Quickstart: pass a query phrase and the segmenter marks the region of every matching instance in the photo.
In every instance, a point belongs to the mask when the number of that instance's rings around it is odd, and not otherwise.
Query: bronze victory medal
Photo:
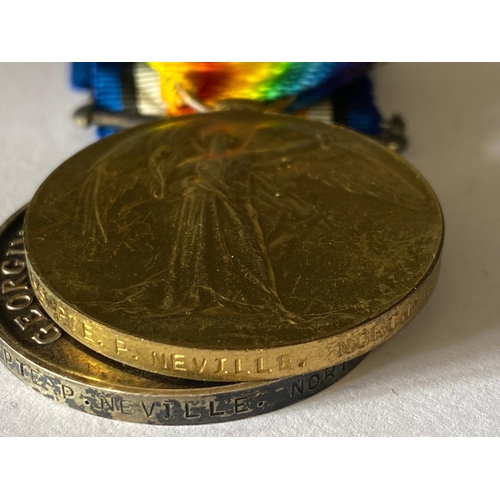
[[[64,332],[54,324],[37,300],[28,278],[22,230],[24,210],[10,219],[0,230],[0,361],[15,375],[32,388],[51,399],[89,414],[133,422],[166,425],[190,425],[230,421],[266,413],[286,406],[317,393],[339,380],[362,360],[357,358],[329,368],[308,374],[272,381],[225,384],[171,378],[123,366],[92,352]]]
[[[362,355],[397,332],[420,310],[435,285],[443,236],[443,218],[436,196],[421,175],[401,158],[370,139],[346,129],[287,116],[248,111],[230,111],[192,116],[141,126],[97,142],[66,161],[45,180],[29,206],[25,225],[28,260],[35,291],[53,319],[82,343],[108,357],[148,371],[193,379],[238,381],[276,378],[314,371]]]

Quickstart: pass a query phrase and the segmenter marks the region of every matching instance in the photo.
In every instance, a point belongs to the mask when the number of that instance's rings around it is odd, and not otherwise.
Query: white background
[[[359,367],[337,384],[312,398],[274,413],[237,422],[207,426],[166,428],[116,422],[85,415],[47,400],[26,387],[4,368],[0,366],[0,435],[19,436],[35,435],[198,436],[294,435],[333,436],[497,436],[500,428],[500,247],[500,64],[392,64],[378,66],[373,72],[377,102],[384,114],[400,112],[407,122],[410,147],[404,156],[421,171],[434,188],[443,206],[446,224],[446,235],[441,276],[435,293],[419,316],[402,332],[367,357]],[[64,159],[95,140],[94,131],[75,128],[70,119],[72,111],[86,100],[84,95],[69,89],[69,66],[62,64],[5,64],[0,67],[0,219],[4,220],[29,200],[40,183]]]

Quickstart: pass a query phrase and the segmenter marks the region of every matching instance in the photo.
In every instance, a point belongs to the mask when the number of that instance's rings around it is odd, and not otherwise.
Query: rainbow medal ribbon
[[[177,90],[179,86],[209,105],[229,99],[245,99],[267,103],[291,96],[296,97],[286,111],[310,119],[343,125],[375,138],[394,150],[401,151],[406,145],[403,120],[397,115],[386,121],[382,118],[374,102],[371,82],[367,73],[370,63],[334,63],[330,62],[310,63],[300,62],[250,63],[147,63],[88,62],[72,64],[72,84],[74,88],[90,91],[91,103],[80,108],[75,113],[75,120],[82,126],[97,125],[98,137],[105,137],[121,129],[161,118],[193,113],[193,109],[181,99]]]

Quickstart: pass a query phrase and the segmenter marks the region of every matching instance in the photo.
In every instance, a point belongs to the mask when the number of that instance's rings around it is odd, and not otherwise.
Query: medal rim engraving
[[[292,343],[288,345],[257,348],[236,349],[224,347],[222,331],[221,347],[208,349],[163,342],[137,336],[86,314],[69,302],[57,291],[52,289],[28,254],[28,262],[30,275],[40,300],[53,320],[90,348],[120,362],[149,371],[184,378],[215,381],[219,380],[234,381],[273,379],[294,374],[305,373],[347,360],[369,351],[396,333],[415,316],[427,300],[434,287],[439,270],[439,262],[444,235],[442,211],[432,189],[419,173],[398,156],[398,161],[410,168],[429,189],[436,201],[441,230],[439,241],[434,259],[421,279],[408,293],[377,317],[359,322],[356,326],[329,336],[310,341]],[[150,124],[122,133],[122,137],[128,137],[142,129],[147,130]],[[384,149],[369,139],[365,139],[379,148]]]
[[[36,295],[28,282],[24,286],[31,297],[29,304],[22,308],[9,311],[8,301],[19,296],[10,289],[0,295],[0,360],[8,370],[24,383],[41,394],[57,402],[91,415],[124,421],[158,425],[195,425],[233,421],[274,411],[307,398],[329,387],[348,373],[361,362],[362,357],[341,365],[302,376],[296,376],[274,381],[249,382],[205,387],[168,388],[168,378],[163,381],[164,387],[132,387],[122,383],[97,380],[89,375],[84,377],[84,367],[93,357],[88,351],[82,351],[78,362],[83,366],[72,369],[63,368],[43,354],[44,344],[21,339],[7,324],[17,321],[13,317],[28,313],[25,307],[36,308],[43,316],[45,312],[37,301]],[[6,239],[5,232],[17,224],[22,227],[19,220],[26,210],[24,206],[0,227],[0,246],[5,246]],[[2,285],[10,280],[13,276],[1,273]],[[54,338],[52,342],[60,342],[64,339]],[[8,257],[2,255],[2,264]],[[128,367],[122,367],[123,372],[127,372]],[[162,378],[156,377],[156,385]],[[143,383],[147,384],[149,379],[145,378]],[[25,256],[19,255],[19,261]]]

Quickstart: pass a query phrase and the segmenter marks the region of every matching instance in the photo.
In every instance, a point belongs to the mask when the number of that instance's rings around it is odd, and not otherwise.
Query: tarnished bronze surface
[[[89,414],[133,422],[166,425],[187,425],[230,421],[270,412],[306,398],[333,384],[360,362],[359,358],[313,373],[278,380],[231,384],[212,383],[165,377],[121,365],[90,351],[65,333],[52,322],[36,298],[28,278],[23,244],[22,225],[24,214],[24,210],[11,218],[0,230],[0,361],[17,377],[38,392],[56,401]]]
[[[327,367],[367,352],[402,328],[421,308],[435,285],[443,236],[443,218],[436,197],[421,175],[393,152],[350,130],[286,116],[247,111],[230,111],[195,116],[141,126],[100,141],[71,158],[52,173],[37,192],[29,208],[25,229],[30,271],[38,296],[52,318],[87,346],[118,361],[150,371],[194,379],[239,381],[277,378]]]

